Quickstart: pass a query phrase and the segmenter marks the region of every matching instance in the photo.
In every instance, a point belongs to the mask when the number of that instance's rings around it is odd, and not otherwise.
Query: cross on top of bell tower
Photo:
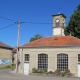
[[[60,14],[60,7],[59,9],[59,13],[57,14]]]

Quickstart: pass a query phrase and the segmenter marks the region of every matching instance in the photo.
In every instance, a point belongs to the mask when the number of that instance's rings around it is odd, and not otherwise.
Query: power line
[[[13,25],[15,24],[13,24],[0,28],[0,30],[4,29]]]
[[[0,18],[1,18],[11,21],[17,21],[15,20],[14,20],[7,18],[0,16]]]
[[[44,23],[40,22],[42,23],[32,22],[21,22],[24,23],[35,24],[57,24],[55,23],[50,23],[46,22]],[[60,23],[58,24],[62,24],[64,23]],[[67,24],[69,23],[65,23],[63,24]]]
[[[35,24],[54,24],[52,23],[42,23],[30,22],[22,22],[24,23]]]
[[[35,24],[54,24],[56,23],[52,23],[44,22],[45,23],[39,22],[41,23],[37,22],[24,22],[20,21],[23,23]],[[17,22],[17,20],[15,20],[7,18],[0,16],[0,18],[1,18],[11,21]],[[65,24],[67,24],[66,22]]]
[[[41,23],[43,22],[38,23],[40,22],[24,22],[20,21],[23,23],[35,24],[54,24],[56,23],[51,23],[45,22]],[[19,21],[7,18],[0,16],[0,18],[1,18],[11,21],[17,22]],[[58,23],[61,24],[63,23]],[[67,24],[66,22],[65,24]]]

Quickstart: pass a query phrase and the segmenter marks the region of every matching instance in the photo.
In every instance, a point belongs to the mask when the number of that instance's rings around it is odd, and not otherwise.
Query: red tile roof
[[[2,42],[0,42],[0,47],[11,48],[13,48],[8,45]]]
[[[46,37],[33,41],[26,44],[22,45],[22,47],[36,47],[49,46],[76,46],[80,45],[80,39],[76,38],[72,36],[54,36],[52,37]]]

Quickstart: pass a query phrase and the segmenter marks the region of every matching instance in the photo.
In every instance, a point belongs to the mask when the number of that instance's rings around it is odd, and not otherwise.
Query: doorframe
[[[29,64],[29,68],[30,70],[30,54],[28,54],[29,56],[29,61],[25,61],[25,54],[22,56],[24,57],[23,60],[23,75],[24,73],[24,63],[28,63]],[[29,75],[29,70],[28,72]]]
[[[80,63],[77,64],[80,65]],[[79,69],[78,70],[79,72]],[[78,76],[79,78],[79,75]]]
[[[24,62],[24,64],[27,64],[28,63],[29,66],[29,62]],[[29,74],[29,67],[28,67],[28,74],[26,74],[27,75]],[[24,68],[24,74],[25,74],[25,68]],[[26,67],[24,66],[24,67]]]

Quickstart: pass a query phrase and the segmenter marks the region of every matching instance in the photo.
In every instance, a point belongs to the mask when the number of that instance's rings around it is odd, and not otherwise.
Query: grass
[[[4,66],[2,66],[1,65],[0,70],[6,69],[10,69],[12,68],[8,68]]]
[[[16,64],[12,64],[12,65],[0,66],[0,70],[6,69],[10,69],[14,70],[16,66],[14,65]]]

